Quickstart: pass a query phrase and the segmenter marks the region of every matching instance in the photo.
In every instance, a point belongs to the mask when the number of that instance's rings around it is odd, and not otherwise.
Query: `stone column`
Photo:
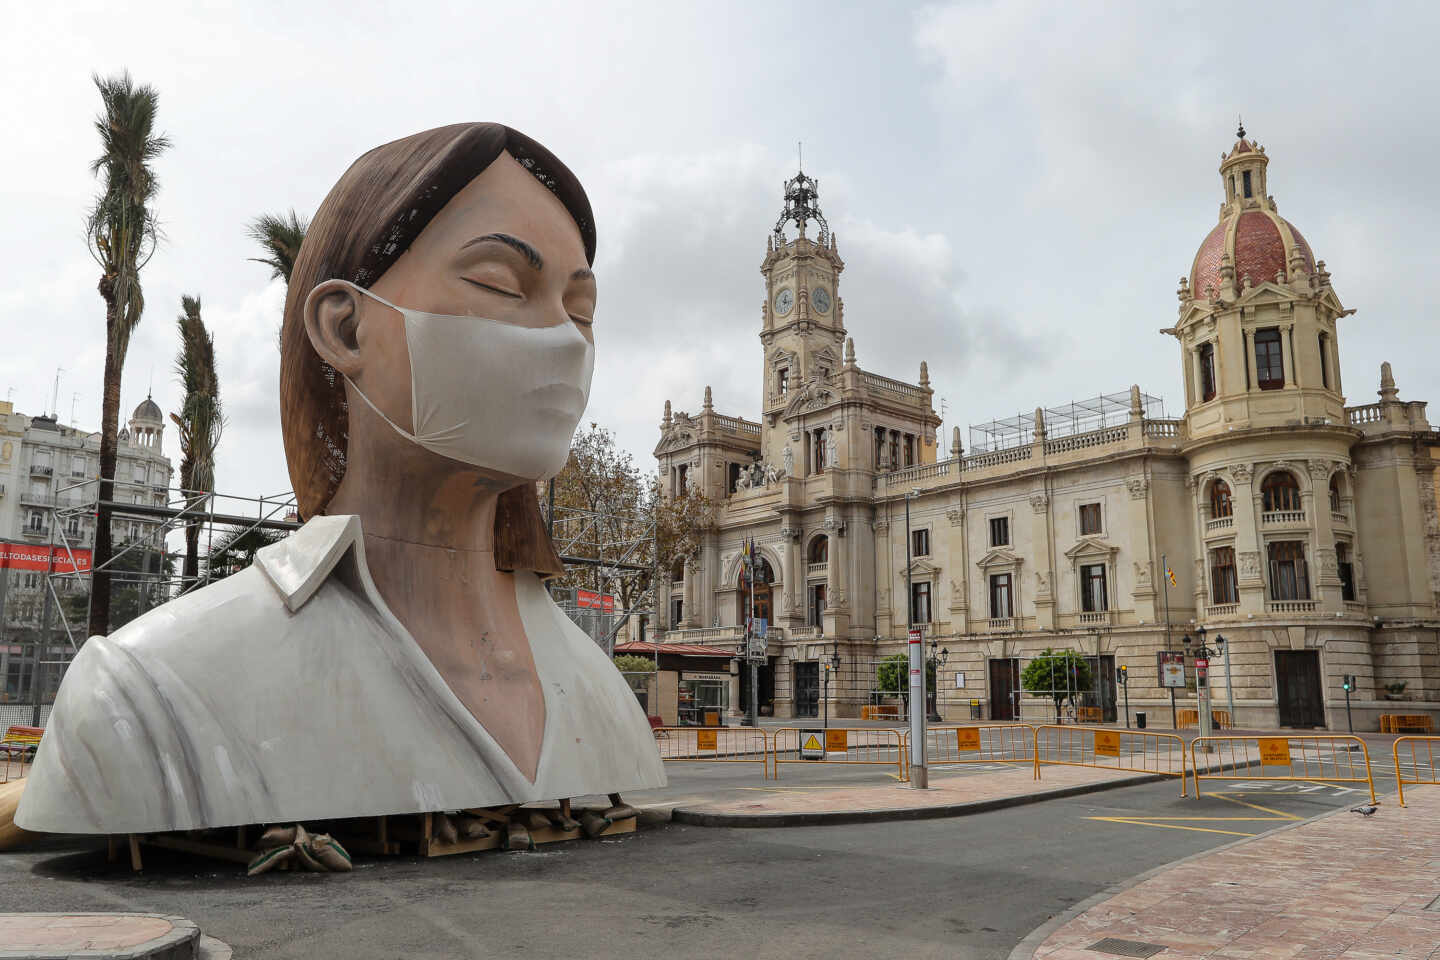
[[[1035,603],[1037,629],[1045,630],[1054,629],[1056,620],[1055,610],[1056,604],[1054,593],[1054,559],[1051,552],[1049,497],[1042,493],[1032,495],[1029,500],[1034,517],[1032,532],[1037,577]],[[1018,609],[1014,612],[1018,616],[1022,613]]]
[[[1155,579],[1159,557],[1151,557],[1149,503],[1148,494],[1150,483],[1146,477],[1132,477],[1125,481],[1129,499],[1129,516],[1124,528],[1128,530],[1129,542],[1125,551],[1132,559],[1135,581],[1132,595],[1136,619],[1152,625],[1163,617],[1163,601],[1157,602]],[[1112,606],[1118,608],[1120,597],[1117,583]],[[1158,576],[1164,577],[1163,570],[1158,572]]]
[[[1293,345],[1293,335],[1294,323],[1285,326],[1282,330],[1282,357],[1288,355],[1288,360],[1284,363],[1285,369],[1285,388],[1298,386],[1298,372],[1295,365],[1295,353]]]
[[[1317,609],[1328,613],[1343,612],[1345,608],[1335,549],[1335,540],[1329,501],[1328,482],[1332,464],[1323,460],[1313,460],[1309,462],[1310,485],[1301,495],[1314,533],[1312,584],[1312,596],[1318,603]]]
[[[737,658],[730,661],[730,677],[728,683],[729,691],[729,708],[726,716],[733,718],[737,718],[745,715],[740,706],[741,679],[739,671],[747,669],[746,661]]]
[[[1260,552],[1258,531],[1259,511],[1253,489],[1253,468],[1247,464],[1236,464],[1229,468],[1235,535],[1235,547],[1240,613],[1261,615],[1265,612],[1264,601],[1263,558]]]

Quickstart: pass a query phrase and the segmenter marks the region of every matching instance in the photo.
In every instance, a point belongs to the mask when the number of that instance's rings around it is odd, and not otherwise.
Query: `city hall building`
[[[1351,315],[1300,231],[1279,215],[1267,181],[1268,156],[1242,132],[1219,167],[1223,196],[1219,216],[1178,286],[1178,316],[1161,334],[1175,338],[1184,387],[1183,417],[1165,418],[1157,400],[1135,387],[1076,403],[972,427],[966,451],[958,428],[941,438],[925,362],[915,383],[862,368],[838,288],[844,262],[819,208],[815,183],[801,172],[786,185],[785,208],[761,263],[766,297],[760,332],[765,383],[758,420],[715,411],[708,387],[698,413],[665,411],[655,456],[667,492],[700,491],[717,503],[716,524],[696,557],[661,579],[662,641],[737,652],[747,613],[769,624],[767,658],[759,676],[760,709],[780,717],[854,717],[892,697],[877,677],[882,659],[905,651],[907,620],[923,628],[927,654],[938,660],[938,708],[946,720],[1050,718],[1054,705],[1022,691],[1025,662],[1047,647],[1075,650],[1089,660],[1094,679],[1075,701],[1112,719],[1125,706],[1116,668],[1127,667],[1129,704],[1157,726],[1171,723],[1169,691],[1160,686],[1156,655],[1204,635],[1212,650],[1209,674],[1215,708],[1233,708],[1238,726],[1345,727],[1344,676],[1358,678],[1351,700],[1356,729],[1374,729],[1381,713],[1440,713],[1440,526],[1437,522],[1437,436],[1422,401],[1402,399],[1388,364],[1358,394],[1378,386],[1377,401],[1348,406],[1341,371],[1341,320]],[[748,672],[732,659],[727,703],[733,714],[748,700]],[[753,589],[746,582],[742,548],[753,537],[760,559]],[[880,336],[884,318],[856,318],[857,332]],[[1194,707],[1193,672],[1179,707]]]

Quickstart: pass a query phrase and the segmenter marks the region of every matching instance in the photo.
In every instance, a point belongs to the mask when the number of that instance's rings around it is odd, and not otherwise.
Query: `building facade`
[[[761,333],[766,384],[757,421],[716,413],[707,387],[699,414],[665,411],[656,455],[667,492],[700,491],[718,503],[716,530],[662,588],[667,641],[735,648],[750,610],[771,627],[759,701],[779,716],[853,716],[888,699],[879,664],[904,650],[907,625],[921,626],[937,668],[936,705],[946,720],[1054,717],[1054,703],[1021,689],[1027,661],[1047,648],[1074,650],[1090,662],[1091,683],[1073,701],[1111,720],[1121,708],[1147,711],[1151,726],[1172,723],[1170,691],[1160,687],[1158,655],[1207,639],[1212,702],[1242,726],[1345,727],[1344,676],[1357,678],[1350,704],[1356,729],[1375,728],[1380,713],[1440,712],[1440,538],[1435,470],[1440,444],[1422,402],[1401,400],[1388,363],[1382,368],[1377,402],[1347,406],[1340,371],[1339,323],[1350,314],[1302,234],[1279,214],[1267,187],[1268,155],[1242,132],[1220,165],[1223,196],[1218,219],[1178,287],[1178,320],[1163,332],[1178,344],[1184,388],[1184,415],[1173,418],[1138,388],[971,428],[968,453],[955,427],[942,457],[926,364],[913,384],[865,371],[847,332],[838,284],[844,264],[819,208],[816,185],[802,173],[787,185],[784,216],[766,243]],[[752,537],[761,558],[753,590],[744,577],[742,551]],[[736,660],[732,709],[749,698]],[[1177,706],[1195,707],[1194,672]]]
[[[88,571],[95,530],[93,503],[97,496],[99,469],[99,433],[60,424],[54,416],[27,416],[0,402],[0,700],[29,697],[37,640],[47,629],[53,656],[68,659],[69,640],[58,612],[47,601],[46,582],[54,575]],[[136,409],[119,437],[115,498],[116,502],[166,507],[173,467],[163,451],[164,416],[149,396]],[[164,549],[163,526],[147,516],[116,514],[111,522],[116,551],[132,543],[156,556]],[[89,582],[82,576],[54,576],[58,596],[87,592]],[[49,672],[50,686],[58,685],[59,671]]]

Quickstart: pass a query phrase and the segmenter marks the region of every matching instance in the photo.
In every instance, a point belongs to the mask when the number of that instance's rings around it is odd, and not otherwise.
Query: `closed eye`
[[[484,289],[499,295],[514,299],[522,299],[522,294],[479,281],[466,277],[462,277],[465,282]]]
[[[589,326],[593,325],[593,318],[588,318],[574,314],[570,314],[570,319],[574,322],[585,326]]]

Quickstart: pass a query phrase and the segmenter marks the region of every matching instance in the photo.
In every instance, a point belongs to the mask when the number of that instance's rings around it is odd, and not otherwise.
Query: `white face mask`
[[[403,315],[411,369],[413,434],[394,423],[350,381],[361,398],[401,435],[427,449],[448,458],[506,474],[538,480],[557,475],[567,462],[572,436],[587,405],[594,365],[594,347],[571,322],[536,329],[483,318],[432,314],[399,307],[368,290],[346,282],[350,287]]]

